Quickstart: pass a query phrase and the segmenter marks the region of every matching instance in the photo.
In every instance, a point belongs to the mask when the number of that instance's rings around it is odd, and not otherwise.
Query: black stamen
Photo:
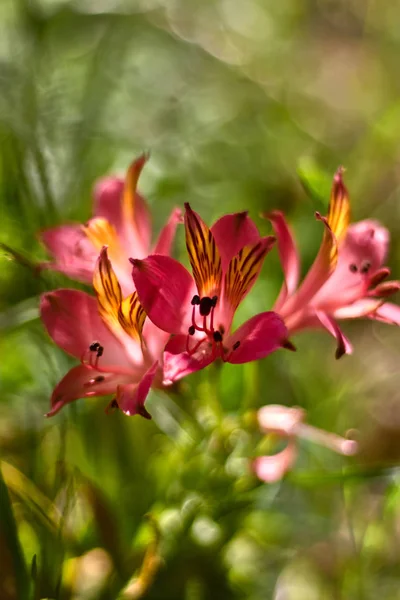
[[[114,398],[111,403],[110,405],[110,409],[118,409],[119,407],[117,400]]]
[[[198,295],[194,295],[191,301],[191,303],[194,307],[194,305],[199,305],[200,303],[200,297]]]
[[[210,314],[211,310],[214,306],[213,304],[213,300],[209,297],[202,297],[200,301],[200,307],[199,311],[201,316],[207,316]]]
[[[89,350],[93,352],[98,350],[100,346],[100,343],[96,341],[95,341],[91,343],[89,347]]]
[[[233,350],[234,350],[238,349],[240,345],[240,341],[237,341],[233,346]]]
[[[191,334],[191,336],[195,334],[195,328],[193,325],[189,327],[188,332],[190,336]]]
[[[100,375],[98,376],[97,376],[93,379],[94,383],[100,383],[104,381],[105,379],[105,377],[101,375]]]
[[[371,267],[371,263],[369,261],[365,261],[362,266],[360,270],[362,274],[366,274],[369,270]]]
[[[213,336],[215,342],[222,342],[222,338],[223,340],[221,333],[218,331],[214,331]]]
[[[225,327],[222,325],[220,325],[219,328],[218,328],[222,336],[225,332]]]
[[[99,359],[103,354],[104,350],[103,346],[99,345],[98,349],[97,350],[97,354],[96,354]]]
[[[353,263],[349,265],[349,268],[350,272],[355,273],[358,271],[357,265],[356,265]]]
[[[211,300],[212,307],[215,307],[217,303],[218,298],[219,297],[215,295]]]

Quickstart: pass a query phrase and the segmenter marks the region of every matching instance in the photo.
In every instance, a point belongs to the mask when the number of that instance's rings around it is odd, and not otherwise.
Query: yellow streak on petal
[[[119,249],[119,240],[115,228],[109,223],[107,219],[101,217],[97,217],[90,220],[86,225],[82,226],[84,232],[96,249],[100,251],[104,246],[108,246],[114,252]]]
[[[269,240],[261,240],[255,244],[249,245],[243,248],[230,262],[225,276],[224,287],[226,300],[228,300],[234,311],[255,282],[258,276],[262,266],[264,258],[270,249],[275,240],[272,236]]]
[[[148,155],[143,154],[131,164],[126,175],[122,203],[122,213],[125,222],[134,224],[135,199],[138,180],[145,163],[148,159]]]
[[[141,305],[136,291],[123,300],[119,307],[118,318],[121,325],[128,334],[139,341],[141,339],[143,327],[146,317],[146,313]]]
[[[329,258],[332,268],[336,267],[338,255],[338,247],[345,237],[350,221],[350,204],[348,192],[342,177],[344,171],[343,167],[339,167],[334,177],[333,182],[329,207],[328,211],[327,222],[331,232],[325,231],[324,242],[327,252],[329,248]],[[332,232],[334,240],[332,240]]]
[[[207,296],[211,297],[218,294],[221,286],[222,275],[221,258],[212,233],[196,212],[195,214],[187,203],[186,207],[185,220],[186,244],[193,273],[200,296]]]
[[[122,330],[135,340],[140,341],[144,322],[146,315],[138,300],[137,293],[135,292],[123,300],[120,286],[107,254],[107,248],[103,248],[98,259],[94,273],[93,284],[97,297],[99,313],[102,319],[107,325],[117,336],[121,334]]]

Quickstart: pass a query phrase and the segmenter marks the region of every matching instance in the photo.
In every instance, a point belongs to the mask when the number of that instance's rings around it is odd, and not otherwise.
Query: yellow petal
[[[225,277],[225,297],[230,303],[234,311],[235,310],[254,284],[260,272],[265,256],[272,247],[275,241],[275,237],[269,237],[260,239],[257,243],[246,246],[230,261]]]
[[[103,320],[112,331],[119,337],[124,332],[138,342],[142,340],[142,331],[146,314],[139,301],[136,291],[126,298],[122,300],[122,293],[119,283],[107,254],[107,248],[103,248],[98,259],[94,274],[93,284],[97,296],[99,312]]]
[[[106,246],[101,251],[95,268],[93,280],[93,285],[97,296],[99,313],[103,320],[115,333],[121,328],[119,321],[119,309],[122,302],[122,292],[117,278],[115,274],[108,256]]]
[[[199,215],[192,210],[187,202],[186,204],[185,221],[186,243],[194,278],[196,282],[199,294],[201,297],[205,296],[212,297],[219,294],[221,285],[222,275],[221,258],[212,233],[208,227],[202,220]]]
[[[119,308],[118,318],[121,325],[128,334],[139,341],[141,338],[143,326],[146,318],[146,313],[141,305],[136,291],[123,300]]]

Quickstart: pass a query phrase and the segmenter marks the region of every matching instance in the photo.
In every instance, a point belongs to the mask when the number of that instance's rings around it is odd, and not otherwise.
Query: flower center
[[[192,323],[188,330],[188,334],[186,342],[186,349],[189,355],[194,355],[200,348],[203,344],[207,344],[207,349],[211,351],[211,361],[219,357],[224,361],[228,360],[231,354],[227,348],[223,346],[223,340],[225,332],[225,328],[221,323],[217,329],[214,325],[214,315],[218,300],[217,295],[211,298],[206,296],[201,298],[199,295],[194,295],[191,301],[192,309]],[[190,340],[197,332],[200,332],[204,334],[191,348],[190,344]],[[236,350],[241,344],[238,340],[232,347],[232,351]]]
[[[86,365],[95,369],[98,369],[98,363],[100,359],[104,352],[104,347],[97,341],[93,341],[89,346],[88,350],[85,351],[82,356],[81,359],[82,364],[86,364]],[[93,379],[93,383],[97,383],[100,381],[94,381]]]
[[[221,326],[218,330],[214,328],[214,314],[218,299],[217,295],[211,298],[207,296],[200,298],[200,295],[194,295],[191,301],[192,309],[192,325],[189,327],[186,348],[189,355],[193,355],[204,343],[208,343],[211,347],[212,354],[214,359],[219,355],[223,356],[223,349],[222,345],[224,329]],[[194,346],[190,347],[190,338],[196,334],[196,332],[200,332],[205,335],[196,342]]]

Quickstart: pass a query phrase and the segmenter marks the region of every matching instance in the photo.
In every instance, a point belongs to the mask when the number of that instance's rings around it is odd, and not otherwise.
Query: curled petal
[[[176,208],[172,212],[169,218],[167,223],[161,231],[157,241],[154,248],[153,253],[156,254],[170,255],[172,246],[174,239],[176,231],[177,225],[182,222],[182,214],[181,210]]]
[[[116,399],[119,407],[126,415],[130,416],[138,414],[149,420],[151,417],[144,405],[146,399],[158,369],[159,364],[157,360],[148,370],[144,375],[139,383],[131,383],[119,386],[118,387]]]
[[[61,289],[53,292],[46,293],[41,296],[40,309],[41,318],[49,334],[55,343],[65,351],[79,359],[88,351],[90,345],[97,340],[104,350],[101,360],[102,367],[118,366],[127,367],[131,366],[127,355],[123,347],[106,326],[100,317],[98,312],[97,303],[95,298],[81,291],[65,289]]]
[[[268,456],[262,456],[255,459],[253,463],[253,468],[258,478],[267,483],[274,483],[280,481],[289,470],[293,467],[297,457],[297,446],[294,439],[290,439],[286,447],[280,452],[274,455]]]
[[[118,385],[127,382],[131,379],[131,375],[122,375],[100,371],[98,371],[86,365],[79,365],[72,368],[57,385],[53,392],[51,400],[51,410],[45,415],[48,417],[55,415],[64,406],[69,403],[80,398],[108,395],[115,392]]]
[[[297,288],[300,275],[300,261],[298,251],[296,245],[295,240],[282,212],[278,211],[274,211],[271,213],[263,215],[271,221],[274,230],[277,237],[278,249],[285,279],[285,281],[277,301],[273,309],[278,310],[285,301],[287,297],[292,295]]]
[[[386,302],[380,306],[371,316],[373,318],[380,321],[384,322],[388,324],[400,325],[400,306],[390,303]]]
[[[170,333],[186,333],[191,323],[191,308],[190,301],[195,292],[194,282],[190,274],[179,262],[168,256],[152,255],[144,259],[130,259],[133,266],[132,275],[140,301],[145,311],[154,324],[161,329]]]
[[[288,437],[292,435],[295,435],[299,424],[302,423],[305,417],[305,413],[303,409],[295,407],[288,407],[281,405],[266,405],[259,409],[257,413],[257,417],[261,430],[265,433],[276,433],[279,435]]]
[[[377,309],[382,305],[384,301],[380,299],[367,298],[363,298],[351,304],[337,309],[334,313],[334,319],[347,319],[360,318],[368,316],[376,312]]]
[[[260,239],[260,235],[255,224],[249,216],[247,211],[239,213],[229,214],[222,217],[210,228],[221,257],[223,273],[225,272],[232,258],[243,248],[247,246],[256,244]]]
[[[64,225],[41,232],[40,239],[54,258],[55,262],[49,262],[41,263],[40,267],[43,269],[49,269],[60,272],[74,279],[87,283],[91,283],[94,266],[98,255],[94,246],[86,236],[82,230],[80,225]]]
[[[338,359],[345,354],[351,354],[353,350],[352,346],[348,339],[342,332],[334,318],[327,314],[321,311],[316,311],[316,315],[325,329],[337,340],[337,347],[335,355],[336,359]]]
[[[200,297],[206,296],[211,297],[215,295],[219,296],[221,284],[222,276],[221,258],[218,249],[211,231],[198,214],[191,209],[189,204],[185,202],[185,218],[186,244],[194,277]]]
[[[284,346],[288,336],[287,329],[282,319],[277,313],[271,312],[264,312],[253,317],[247,321],[230,336],[226,342],[228,349],[228,354],[224,360],[234,364],[239,364],[260,359],[265,357],[274,351]]]
[[[224,302],[227,302],[231,311],[234,312],[252,288],[258,277],[265,257],[272,247],[275,242],[275,238],[270,236],[260,239],[256,244],[242,248],[237,255],[233,257],[229,264],[224,280]]]
[[[125,222],[133,223],[134,219],[136,206],[135,202],[136,198],[136,190],[139,177],[142,170],[145,164],[148,159],[148,155],[143,154],[131,164],[126,175],[123,193],[122,204],[122,215]]]
[[[178,335],[171,338],[166,347],[164,354],[164,384],[167,385],[179,380],[185,376],[200,370],[209,365],[214,359],[212,352],[208,351],[207,345],[200,346],[199,351],[192,355],[186,351],[187,335]]]

